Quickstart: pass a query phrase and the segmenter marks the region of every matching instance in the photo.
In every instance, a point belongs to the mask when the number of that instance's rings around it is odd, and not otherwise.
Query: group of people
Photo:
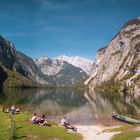
[[[11,113],[13,115],[20,112],[20,109],[15,107],[13,104],[12,106],[8,106],[7,108],[7,106],[3,107],[3,112],[7,113]]]
[[[45,115],[42,115],[41,117],[36,113],[35,112],[30,120],[31,123],[40,125],[45,126],[51,126],[47,121],[47,119]],[[70,129],[76,132],[77,132],[77,128],[76,128],[75,124],[70,123],[66,118],[66,116],[64,116],[61,120],[61,126],[63,126],[67,129]],[[11,113],[13,116],[15,113],[19,113],[20,111],[20,109],[15,107],[14,105],[9,107],[4,107],[3,110],[5,112]]]
[[[11,108],[11,111],[12,114],[19,113],[20,112],[19,108],[14,107],[16,106],[11,106],[10,110]]]
[[[51,126],[47,121],[46,116],[44,115],[40,116],[42,117],[37,116],[37,113],[34,113],[31,119],[31,123],[40,125],[45,126]]]
[[[31,123],[40,125],[45,126],[51,126],[47,121],[46,117],[47,116],[43,115],[40,117],[36,114],[38,113],[34,113],[30,121],[31,121]],[[70,123],[66,118],[66,116],[64,116],[61,120],[61,126],[63,126],[67,129],[70,129],[76,132],[77,132],[77,128],[76,128],[75,124]]]

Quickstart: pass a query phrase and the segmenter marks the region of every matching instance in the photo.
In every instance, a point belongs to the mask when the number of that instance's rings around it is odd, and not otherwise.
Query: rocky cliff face
[[[52,84],[59,86],[72,85],[79,84],[77,83],[81,82],[87,78],[87,74],[80,68],[74,66],[66,62],[66,61],[55,59],[52,60],[46,57],[42,57],[40,58],[35,60],[35,62],[39,70],[45,75],[49,77],[50,77]]]
[[[120,31],[112,40],[108,45],[107,47],[101,49],[97,52],[97,56],[96,65],[93,69],[94,69],[90,75],[90,76],[85,82],[85,84],[89,84],[90,88],[90,89],[94,89],[95,86],[100,85],[104,82],[109,80],[112,79],[121,81],[121,88],[125,87],[124,86],[124,85],[129,89],[131,89],[131,93],[140,93],[140,19],[136,19],[128,22],[124,25]]]
[[[39,70],[33,60],[29,57],[22,53],[17,51],[17,55],[16,60],[18,61],[15,61],[14,67],[16,70],[17,71],[23,75],[24,76],[36,81],[41,84],[48,84],[47,77],[44,78],[44,75]]]
[[[10,69],[12,69],[14,64],[16,60],[15,61],[16,55],[17,57],[16,51],[13,45],[10,41],[5,40],[1,35],[0,37],[0,63]]]
[[[1,87],[4,81],[7,88],[8,87],[27,87],[38,86],[37,83],[46,85],[55,86],[68,86],[76,84],[83,81],[87,76],[87,74],[80,68],[74,66],[62,60],[56,60],[58,59],[52,60],[51,59],[44,57],[39,59],[34,62],[31,58],[20,52],[16,50],[13,44],[9,41],[0,36],[0,61],[1,71],[0,71],[2,74],[2,70],[7,74],[7,78],[6,80],[0,79]],[[5,77],[0,77],[3,78]]]
[[[43,74],[41,74],[34,62],[31,58],[16,50],[13,44],[9,41],[8,41],[1,36],[0,37],[0,65],[5,67],[10,70],[13,71],[20,73],[21,75],[39,83],[43,84],[47,84],[47,81],[43,78]]]

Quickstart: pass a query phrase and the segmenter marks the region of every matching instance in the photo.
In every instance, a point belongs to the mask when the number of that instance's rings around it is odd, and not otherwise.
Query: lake
[[[21,111],[33,113],[35,112],[39,114],[43,114],[48,115],[50,119],[58,121],[62,118],[62,116],[66,115],[68,119],[72,122],[73,122],[84,125],[101,124],[106,124],[111,125],[120,123],[112,119],[111,115],[113,111],[117,112],[118,113],[127,114],[133,116],[137,116],[135,115],[140,114],[140,97],[135,95],[135,96],[128,94],[117,94],[109,95],[108,93],[104,94],[94,93],[88,91],[84,91],[71,89],[4,89],[6,90],[0,92],[0,104],[4,106],[7,105],[15,105],[15,106],[20,108]]]

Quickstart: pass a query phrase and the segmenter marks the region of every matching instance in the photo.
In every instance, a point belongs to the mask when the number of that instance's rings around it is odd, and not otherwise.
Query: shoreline
[[[77,125],[78,130],[78,134],[79,133],[83,136],[83,140],[90,140],[94,139],[99,140],[111,140],[111,139],[114,135],[120,133],[118,132],[109,132],[109,129],[119,127],[121,126],[111,126],[95,125]]]

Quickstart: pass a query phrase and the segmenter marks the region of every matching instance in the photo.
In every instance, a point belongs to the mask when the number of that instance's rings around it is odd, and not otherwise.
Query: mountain
[[[87,74],[80,68],[74,66],[66,62],[66,61],[54,59],[52,61],[50,58],[46,57],[42,57],[40,58],[35,60],[35,62],[38,68],[44,75],[49,76],[52,82],[52,84],[59,86],[59,85],[63,86],[68,85],[72,85],[77,84],[81,82],[87,78]]]
[[[89,59],[77,56],[72,57],[74,56],[72,56],[68,57],[70,56],[63,55],[55,58],[53,58],[60,61],[64,61],[68,63],[74,65],[72,66],[78,67],[85,71],[87,74],[88,76],[90,74],[93,64],[94,66],[94,61],[93,61]]]
[[[96,64],[93,68],[93,70],[90,75],[88,79],[84,83],[89,86],[92,91],[96,90],[95,89],[100,91],[101,92],[108,92],[110,88],[114,94],[117,92],[130,93],[132,94],[135,93],[135,95],[139,95],[140,91],[140,20],[139,18],[127,22],[121,29],[119,33],[114,37],[108,45],[107,47],[102,48],[98,50],[97,55]]]
[[[56,60],[57,61],[54,61],[47,57],[42,57],[40,58],[35,60],[35,62],[38,68],[46,75],[51,75],[49,76],[54,75],[55,75],[60,72],[63,68],[64,64],[63,62],[60,62]]]
[[[80,68],[74,66],[64,61],[56,60],[52,60],[48,58],[44,57],[39,59],[34,62],[32,59],[21,52],[17,51],[12,42],[9,41],[0,36],[0,75],[1,73],[0,82],[0,89],[2,86],[7,87],[36,87],[44,85],[51,86],[69,86],[73,85],[78,84],[87,78],[87,74]]]
[[[0,88],[1,90],[3,86],[3,82],[7,79],[7,75],[4,71],[2,67],[0,65]]]
[[[16,50],[13,44],[9,41],[5,39],[1,36],[0,37],[0,64],[1,72],[3,72],[7,74],[7,79],[6,79],[5,79],[3,75],[1,81],[5,82],[3,81],[6,81],[6,86],[30,86],[28,85],[35,86],[33,85],[37,86],[37,83],[43,84],[47,84],[47,83],[46,79],[43,78],[44,76],[38,69],[36,65],[32,59],[24,54]],[[6,80],[2,81],[3,78]]]

